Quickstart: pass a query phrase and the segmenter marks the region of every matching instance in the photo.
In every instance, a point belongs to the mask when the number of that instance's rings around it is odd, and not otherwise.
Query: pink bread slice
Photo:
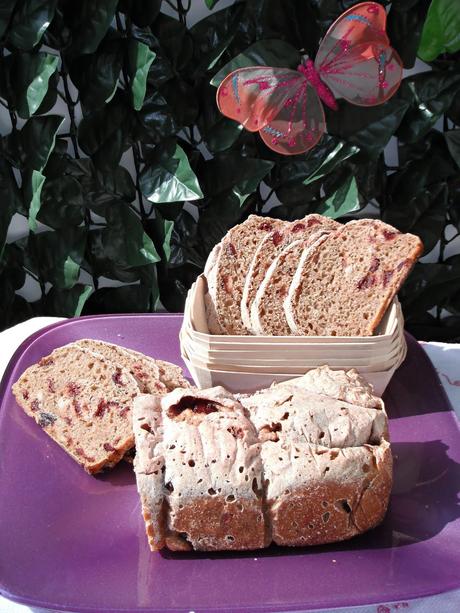
[[[351,222],[331,234],[307,256],[303,255],[285,302],[286,318],[293,333],[298,335],[369,336],[373,334],[391,301],[401,286],[417,259],[423,253],[423,244],[417,236],[401,233],[393,227],[378,220],[363,219]]]
[[[29,416],[33,417],[40,427],[89,473],[93,474],[118,463],[134,444],[132,425],[132,407],[134,398],[140,393],[135,380],[126,369],[116,366],[98,354],[72,344],[57,349],[27,369],[13,386],[13,392],[18,403]]]
[[[306,240],[312,235],[323,229],[331,231],[339,228],[340,224],[332,219],[316,214],[306,215],[303,219],[286,223],[284,228],[272,232],[263,238],[256,250],[246,277],[241,304],[241,315],[244,325],[255,334],[251,320],[251,307],[268,269],[276,257],[292,242],[300,240]]]
[[[324,241],[328,233],[320,231],[311,235],[309,239],[295,241],[289,244],[274,260],[266,272],[264,279],[257,292],[251,307],[251,322],[254,333],[258,335],[286,336],[293,334],[286,319],[284,308],[284,301],[287,295],[293,278],[297,270],[302,254],[309,253],[310,249]]]
[[[240,308],[244,284],[253,256],[261,240],[269,233],[283,227],[285,222],[267,217],[250,215],[246,221],[232,228],[222,240],[215,264],[213,265],[211,279],[207,278],[208,284],[208,294],[205,299],[207,312],[212,312],[213,316],[218,324],[213,328],[220,330],[222,334],[239,335],[247,335],[251,332],[243,325]],[[217,254],[212,251],[213,257]]]

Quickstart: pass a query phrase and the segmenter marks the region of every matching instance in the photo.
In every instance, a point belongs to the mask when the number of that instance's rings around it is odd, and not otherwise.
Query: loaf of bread
[[[154,393],[159,396],[166,394],[177,387],[184,388],[191,387],[179,367],[166,361],[152,359],[140,353],[106,342],[90,339],[82,339],[54,351],[26,370],[12,388],[19,405],[60,445],[88,472],[93,474],[111,467],[124,457],[128,457],[134,443],[132,424],[132,407],[134,398],[142,392]]]
[[[166,547],[173,550],[220,550],[257,549],[273,543],[290,546],[313,545],[347,539],[379,524],[385,515],[392,483],[392,461],[387,432],[387,419],[382,402],[355,371],[338,372],[322,367],[305,375],[250,395],[235,397],[220,387],[203,390],[177,390],[163,397],[148,395],[138,397],[134,404],[134,426],[136,442],[135,472],[150,546],[153,551]]]
[[[54,351],[26,370],[13,386],[13,392],[18,403],[29,416],[33,417],[40,427],[88,472],[93,474],[116,464],[134,444],[132,425],[132,407],[134,398],[139,394],[138,384],[128,371],[96,353],[73,345],[67,345]]]
[[[330,234],[325,241],[315,247],[312,252],[304,252],[284,303],[286,318],[292,332],[297,335],[364,336],[372,335],[380,322],[387,308],[423,250],[423,244],[417,236],[401,233],[394,228],[378,220],[365,219],[351,222]]]
[[[275,259],[293,242],[304,241],[308,244],[320,231],[331,231],[338,228],[340,224],[326,217],[316,214],[311,214],[297,221],[284,223],[281,228],[270,233],[261,240],[255,252],[245,280],[241,304],[241,312],[242,320],[246,328],[255,334],[271,334],[271,332],[262,332],[258,329],[264,326],[254,327],[252,312],[254,300],[263,283],[267,286],[268,270]],[[254,310],[257,316],[258,308]]]

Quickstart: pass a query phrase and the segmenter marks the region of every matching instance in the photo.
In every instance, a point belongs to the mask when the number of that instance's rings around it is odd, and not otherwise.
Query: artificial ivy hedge
[[[186,25],[190,3],[155,0],[0,0],[0,101],[11,124],[1,123],[0,201],[0,329],[34,315],[72,315],[111,312],[182,310],[188,287],[201,271],[210,249],[228,229],[251,213],[264,213],[277,196],[271,215],[290,220],[318,210],[335,217],[350,216],[371,201],[374,214],[403,230],[420,234],[429,253],[440,240],[439,262],[417,265],[402,295],[407,325],[419,338],[450,339],[460,338],[460,255],[443,259],[448,238],[460,230],[460,130],[460,71],[458,54],[442,55],[432,63],[433,71],[406,78],[395,97],[380,107],[364,109],[341,102],[339,112],[327,112],[328,134],[308,155],[282,157],[268,150],[258,138],[217,113],[214,86],[231,69],[248,63],[296,67],[303,52],[314,56],[329,23],[354,2],[331,0],[249,0],[215,12],[189,29]],[[429,4],[428,0],[399,0],[391,3],[388,31],[407,68],[413,66]],[[8,227],[15,212],[28,218],[29,234],[12,243],[7,240]],[[18,294],[28,274],[39,283],[42,296],[31,304]],[[388,168],[382,151],[394,135],[398,140],[400,166]],[[101,277],[119,282],[119,287],[101,287]],[[134,179],[120,160],[133,159]],[[54,109],[58,99],[65,101],[65,114]],[[440,42],[433,55],[452,49]],[[165,5],[175,9],[174,17],[164,14]],[[444,132],[433,128],[440,118],[444,123]],[[210,9],[218,2],[205,0]]]

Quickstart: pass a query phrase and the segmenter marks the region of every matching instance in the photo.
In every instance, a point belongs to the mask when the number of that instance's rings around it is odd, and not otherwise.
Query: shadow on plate
[[[430,539],[442,531],[446,525],[460,517],[460,510],[457,497],[460,487],[460,465],[447,456],[448,447],[440,441],[432,441],[424,443],[396,443],[392,445],[394,460],[394,483],[388,512],[383,523],[372,531],[347,541],[321,546],[292,548],[272,546],[263,550],[243,552],[202,552],[181,553],[164,550],[160,552],[163,557],[170,559],[180,559],[207,558],[216,559],[230,557],[255,557],[333,553],[350,550],[380,549],[406,546]]]
[[[421,415],[437,412],[452,411],[451,406],[447,396],[429,358],[415,339],[406,333],[406,338],[408,349],[406,358],[394,375],[389,385],[383,394],[383,398],[389,418],[397,418]]]

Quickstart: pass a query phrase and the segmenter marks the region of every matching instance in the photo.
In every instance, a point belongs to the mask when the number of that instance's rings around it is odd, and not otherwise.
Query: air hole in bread
[[[318,435],[319,440],[320,439],[324,438],[325,434],[322,430]]]
[[[327,512],[322,515],[322,517],[323,523],[327,523],[328,522],[330,517],[330,513],[328,512]]]
[[[212,488],[209,488],[208,490],[208,494],[212,496],[214,496],[218,493]]]
[[[216,412],[223,406],[218,403],[204,399],[196,398],[192,396],[184,396],[175,404],[168,408],[168,414],[167,412],[169,418],[180,421],[184,420],[189,421],[191,416],[196,415],[207,415],[214,412]]]
[[[333,460],[337,458],[339,454],[339,452],[335,450],[331,450],[330,453],[330,459]]]
[[[328,449],[319,449],[321,450],[316,450],[316,455],[323,455],[323,454],[328,452]]]
[[[190,467],[194,467],[195,465],[195,463],[193,459],[190,459],[188,462],[188,464]]]
[[[258,486],[257,478],[253,478],[252,483],[252,489],[254,493],[257,497],[260,497],[261,495],[261,491]]]
[[[139,427],[144,430],[150,433],[152,433],[152,430],[149,424],[148,423],[144,423]]]
[[[339,500],[338,503],[342,510],[349,514],[352,512],[352,509],[349,504],[347,500]]]
[[[285,412],[281,418],[280,419],[280,420],[284,420],[288,419],[289,415],[289,412]],[[292,399],[292,396],[291,397]]]
[[[165,488],[171,493],[174,492],[174,488],[172,482],[169,481],[169,482],[165,484]]]
[[[235,496],[232,494],[231,494],[226,497],[226,502],[234,502],[235,500]]]
[[[227,541],[232,542],[234,542],[235,539],[234,538],[232,535],[228,535],[225,537]]]

